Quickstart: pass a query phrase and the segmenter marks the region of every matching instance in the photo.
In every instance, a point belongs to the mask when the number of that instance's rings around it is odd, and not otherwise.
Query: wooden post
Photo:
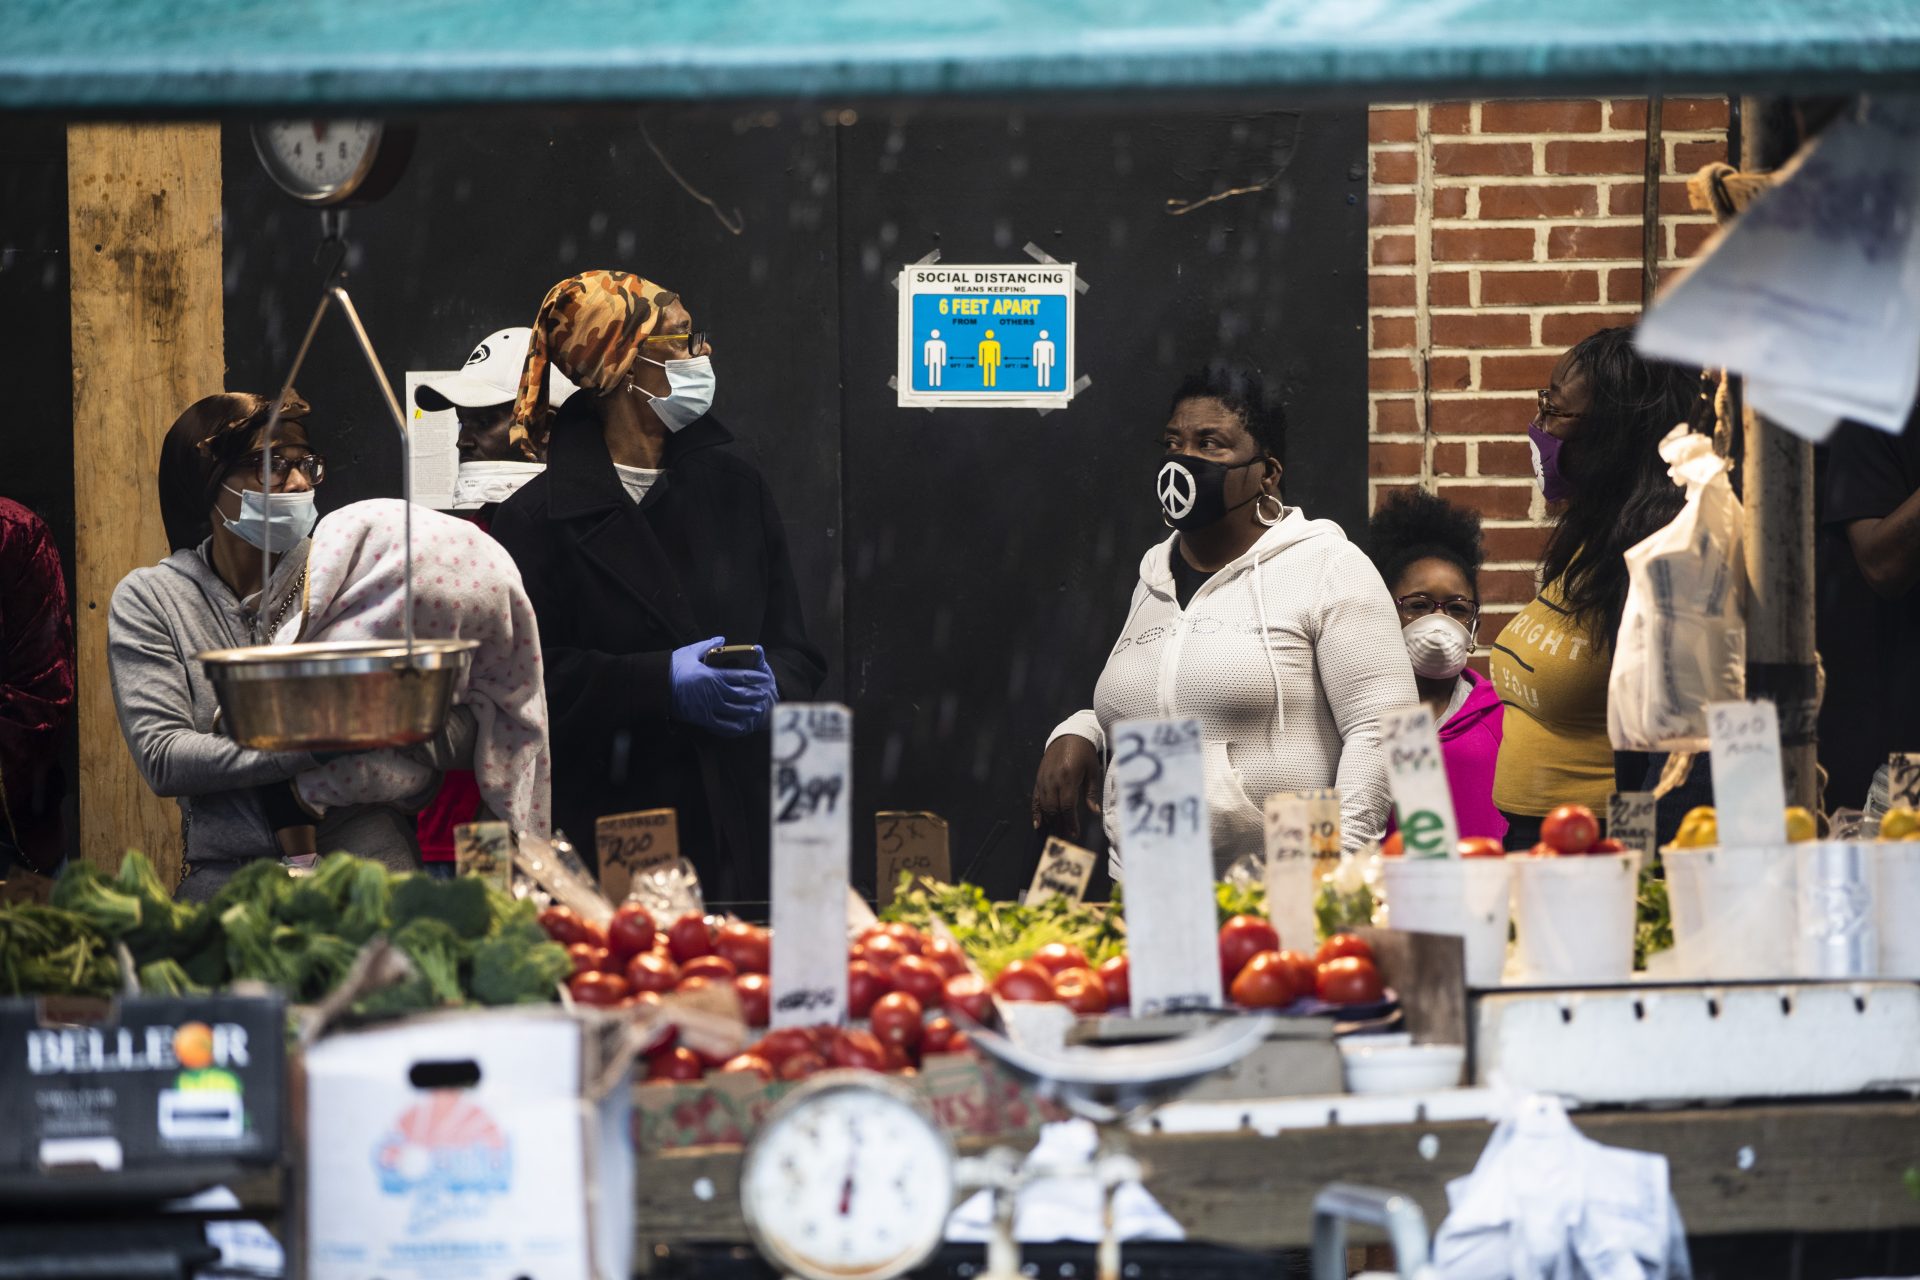
[[[157,454],[166,429],[188,403],[224,388],[220,135],[215,124],[86,124],[68,129],[68,159],[76,554],[80,851],[88,861],[112,870],[129,846],[148,852],[169,884],[180,868],[180,820],[176,804],[152,794],[134,764],[118,728],[107,665],[107,614],[113,588],[130,569],[158,562],[167,552],[156,487]]]

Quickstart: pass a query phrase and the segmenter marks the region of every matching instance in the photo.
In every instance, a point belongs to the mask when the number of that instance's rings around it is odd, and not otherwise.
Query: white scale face
[[[806,1280],[872,1280],[899,1275],[918,1265],[939,1245],[954,1199],[953,1151],[946,1137],[898,1086],[888,1082],[822,1078],[818,1085],[792,1095],[758,1132],[746,1154],[741,1179],[742,1209],[767,1260]]]
[[[273,121],[255,129],[256,149],[274,180],[292,195],[312,203],[325,203],[352,194],[352,189],[369,168],[384,131],[381,122],[373,120],[306,120]]]

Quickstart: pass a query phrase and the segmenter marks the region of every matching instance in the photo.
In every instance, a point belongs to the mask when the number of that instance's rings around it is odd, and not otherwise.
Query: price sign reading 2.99
[[[772,1023],[777,1026],[843,1022],[846,1008],[846,916],[850,869],[849,783],[852,716],[846,707],[836,704],[781,704],[774,712],[772,743],[772,924],[781,944],[774,949],[771,977]]]
[[[1204,745],[1197,720],[1123,721],[1112,730],[1113,769],[1121,808],[1119,849],[1125,881],[1124,902],[1129,945],[1133,1010],[1141,1015],[1220,1005],[1222,997],[1218,958],[1209,817],[1205,797]]]
[[[1458,841],[1456,816],[1432,713],[1424,706],[1413,706],[1384,714],[1382,718],[1382,732],[1397,820],[1407,858],[1456,857]]]

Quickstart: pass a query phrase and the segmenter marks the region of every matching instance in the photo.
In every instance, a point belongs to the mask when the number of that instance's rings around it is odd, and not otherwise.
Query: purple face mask
[[[1558,459],[1563,443],[1560,439],[1547,432],[1537,419],[1528,426],[1528,434],[1536,478],[1544,498],[1549,502],[1564,501],[1569,495],[1569,487],[1559,468]]]

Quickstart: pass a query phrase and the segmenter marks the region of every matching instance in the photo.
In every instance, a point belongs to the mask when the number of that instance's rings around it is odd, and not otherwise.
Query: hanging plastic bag
[[[1609,682],[1608,715],[1612,746],[1623,751],[1704,751],[1709,748],[1705,709],[1709,702],[1745,699],[1745,580],[1742,544],[1743,511],[1728,479],[1729,462],[1714,453],[1710,438],[1678,425],[1658,446],[1673,480],[1686,488],[1685,506],[1671,522],[1624,553],[1630,579]]]

